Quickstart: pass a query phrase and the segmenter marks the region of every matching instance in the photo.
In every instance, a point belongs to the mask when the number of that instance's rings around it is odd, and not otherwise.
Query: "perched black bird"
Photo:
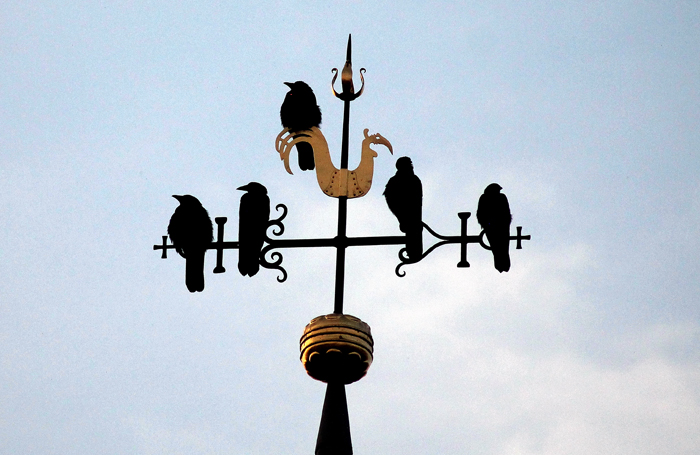
[[[413,165],[409,157],[400,157],[396,163],[397,172],[387,183],[384,193],[388,206],[398,220],[400,230],[407,234],[407,254],[410,259],[417,260],[421,258],[423,250],[422,241],[422,184],[419,178],[414,174]]]
[[[206,250],[213,240],[213,225],[207,212],[198,199],[190,195],[173,195],[180,203],[171,218],[168,228],[168,233],[177,252],[186,259],[186,284],[189,292],[201,292],[204,288],[204,259]]]
[[[492,183],[486,187],[483,195],[479,198],[477,213],[477,220],[484,230],[492,251],[494,259],[494,266],[500,273],[509,271],[510,267],[509,247],[510,227],[512,218],[509,206],[508,200],[505,194],[500,193],[502,187],[496,183]]]
[[[259,270],[259,263],[260,255],[264,242],[266,230],[270,214],[270,202],[265,186],[255,181],[241,187],[237,190],[248,191],[241,197],[239,213],[239,253],[238,270],[244,276],[254,276]]]
[[[321,112],[312,89],[304,81],[298,81],[293,83],[284,82],[291,89],[286,95],[281,107],[280,114],[281,122],[283,127],[289,128],[291,133],[309,129],[312,127],[319,127],[321,123]],[[313,170],[315,166],[312,146],[304,141],[296,144],[299,160],[299,166],[301,170]]]

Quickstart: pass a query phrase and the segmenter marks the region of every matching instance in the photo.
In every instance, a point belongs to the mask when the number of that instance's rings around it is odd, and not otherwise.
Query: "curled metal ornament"
[[[407,248],[405,247],[399,250],[398,256],[401,262],[396,266],[395,271],[396,275],[401,278],[406,276],[406,272],[401,270],[402,267],[410,263],[407,254]]]
[[[287,280],[288,275],[285,269],[281,265],[283,258],[282,254],[277,251],[270,251],[274,248],[271,244],[261,250],[260,265],[265,268],[277,270],[282,273],[277,278],[278,283],[282,283]],[[267,259],[266,256],[270,252],[270,260]]]
[[[423,252],[420,258],[412,260],[407,256],[407,248],[401,248],[398,254],[400,262],[395,269],[395,274],[399,277],[405,277],[406,272],[401,270],[402,267],[409,264],[413,264],[419,262],[435,250],[441,246],[452,243],[460,243],[449,236],[442,235],[433,230],[430,226],[423,222],[423,226],[431,235],[440,240]],[[484,231],[482,231],[479,237],[479,242],[486,250],[491,248],[486,246],[483,241]]]
[[[349,83],[347,82],[343,83],[344,77],[341,76],[341,83],[343,87],[343,92],[341,93],[336,92],[334,85],[339,73],[338,69],[334,68],[331,70],[334,74],[331,84],[331,86],[334,96],[344,101],[352,101],[356,99],[362,95],[365,86],[365,82],[363,74],[367,71],[364,67],[360,69],[360,76],[362,85],[359,92],[355,93],[351,77],[352,73],[351,66],[349,68],[350,74],[350,78]],[[343,73],[346,73],[348,68],[346,64],[346,68],[343,69]]]
[[[277,219],[269,220],[265,236],[267,244],[261,251],[260,260],[260,265],[265,268],[277,270],[282,273],[277,277],[277,281],[281,283],[287,280],[288,275],[286,271],[281,265],[283,258],[282,254],[277,251],[271,251],[275,248],[273,239],[269,236],[267,231],[272,227],[272,235],[277,236],[281,236],[284,232],[284,225],[282,222],[287,215],[288,211],[287,207],[283,204],[279,204],[275,207],[277,211],[282,211],[282,213]],[[269,259],[266,257],[269,252]]]
[[[398,254],[400,262],[395,269],[395,274],[399,277],[405,277],[406,273],[401,270],[403,266],[419,262],[441,246],[448,244],[460,244],[462,249],[461,254],[461,259],[457,266],[460,267],[470,267],[466,259],[466,249],[468,244],[473,244],[477,243],[484,249],[491,251],[492,247],[486,243],[487,238],[483,229],[478,235],[467,235],[466,221],[470,214],[469,212],[464,212],[459,214],[462,219],[462,234],[459,236],[446,236],[439,234],[424,222],[422,223],[425,230],[439,240],[422,253],[419,259],[409,259],[407,252],[407,248],[402,248]],[[516,249],[522,249],[521,240],[530,240],[530,235],[522,236],[522,226],[517,226],[517,235],[513,236],[509,236],[509,240],[513,240],[517,242]]]
[[[407,273],[400,271],[402,267],[409,264],[414,264],[420,261],[426,257],[433,251],[439,247],[446,244],[453,243],[448,240],[443,240],[432,245],[429,249],[422,253],[421,258],[412,260],[408,257],[407,250],[405,247],[400,250],[398,254],[400,262],[397,266],[395,270],[395,274],[399,277],[404,277]]]
[[[282,213],[279,218],[269,221],[268,224],[267,229],[273,227],[278,229],[277,231],[273,230],[272,233],[275,236],[281,236],[284,232],[284,226],[282,220],[287,216],[288,212],[287,207],[283,204],[278,204],[275,208],[277,211],[282,210]],[[266,239],[271,240],[269,236],[268,236],[266,231]]]
[[[334,84],[337,78],[338,74],[338,69],[336,68],[334,68],[331,70],[334,74],[331,84],[331,88],[334,95],[335,96],[340,99],[342,99],[342,98],[339,93],[337,93],[334,87]]]

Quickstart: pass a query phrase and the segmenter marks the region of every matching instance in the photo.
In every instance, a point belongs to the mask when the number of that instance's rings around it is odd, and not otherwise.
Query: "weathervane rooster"
[[[293,174],[290,167],[289,160],[290,152],[295,145],[301,142],[309,143],[313,149],[318,184],[323,192],[330,197],[338,197],[345,196],[349,198],[363,197],[371,189],[374,167],[374,159],[379,154],[369,146],[373,144],[386,146],[393,155],[393,149],[389,141],[379,134],[368,135],[368,129],[364,130],[364,139],[362,143],[361,160],[357,168],[353,170],[335,168],[331,159],[328,144],[320,129],[315,126],[308,130],[292,133],[286,128],[278,135],[276,142],[276,148],[289,174]]]

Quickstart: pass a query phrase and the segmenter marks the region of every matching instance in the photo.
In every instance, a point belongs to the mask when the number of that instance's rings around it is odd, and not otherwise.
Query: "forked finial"
[[[354,91],[354,86],[352,78],[351,45],[351,33],[348,39],[346,62],[341,73],[341,79],[342,93],[337,93],[333,87],[338,75],[338,69],[333,67],[332,71],[334,74],[331,85],[334,95],[338,98],[344,101],[351,101],[361,96],[364,89],[364,80],[363,73],[367,71],[363,68],[360,69],[360,75],[362,83],[360,91],[356,93]]]

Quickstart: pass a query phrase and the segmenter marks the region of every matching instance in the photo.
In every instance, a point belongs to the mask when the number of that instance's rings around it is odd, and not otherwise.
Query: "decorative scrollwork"
[[[428,225],[424,222],[422,223],[423,227],[430,232],[430,234],[439,239],[444,240],[449,240],[449,238],[450,237],[441,235],[436,232]]]
[[[411,260],[408,256],[406,247],[400,249],[398,256],[400,261],[395,270],[395,274],[399,277],[404,277],[407,273],[400,270],[404,265],[416,263],[420,261],[430,254],[433,251],[444,244],[451,243],[449,237],[440,235],[424,222],[423,225],[430,234],[437,238],[443,240],[436,243],[427,250],[422,253],[420,258]]]
[[[421,258],[421,260],[431,253],[433,251],[439,247],[446,244],[451,243],[449,240],[443,240],[445,241],[438,242],[431,246],[428,250],[424,252]]]
[[[439,247],[446,244],[451,243],[455,243],[448,240],[443,240],[432,245],[429,249],[422,253],[421,258],[413,260],[409,259],[407,253],[407,249],[403,248],[400,250],[398,255],[401,263],[397,265],[395,272],[397,276],[402,277],[406,276],[404,271],[402,275],[399,269],[405,265],[417,263],[426,257],[432,252]]]
[[[288,213],[288,209],[285,205],[280,203],[281,204],[276,205],[275,209],[279,211],[281,208],[282,214],[276,219],[270,220],[266,229],[266,240],[270,241],[272,239],[267,235],[267,231],[272,227],[276,227],[278,230],[273,229],[272,234],[275,236],[281,236],[284,232],[284,226],[282,222]]]
[[[336,68],[332,68],[332,70],[331,70],[334,75],[332,79],[331,86],[333,94],[338,98],[341,98],[341,95],[335,91],[334,84],[336,80],[339,73],[338,69]]]
[[[407,253],[406,248],[402,248],[398,254],[400,262],[395,269],[395,274],[399,277],[403,277],[407,274],[400,269],[405,265],[416,263],[420,261],[426,257],[439,247],[448,244],[456,244],[460,243],[464,244],[473,243],[479,243],[484,249],[491,250],[491,247],[485,243],[484,239],[485,235],[485,231],[482,230],[478,236],[447,236],[439,234],[423,221],[423,227],[434,237],[439,240],[422,253],[421,257],[418,259],[409,260]]]
[[[287,280],[288,275],[285,269],[281,265],[283,258],[282,254],[277,251],[270,251],[274,248],[273,245],[268,245],[261,250],[260,265],[265,268],[277,270],[283,274],[277,277],[277,281],[281,283]],[[270,261],[265,257],[269,253]]]
[[[260,260],[260,264],[263,268],[278,270],[282,274],[277,277],[277,281],[281,283],[287,280],[288,275],[286,271],[281,265],[283,258],[282,254],[277,251],[271,251],[275,248],[274,244],[275,240],[268,235],[268,232],[272,227],[271,234],[277,237],[281,236],[285,230],[283,222],[288,213],[288,209],[285,205],[280,203],[275,206],[276,211],[282,211],[281,215],[277,218],[269,221],[266,230],[265,236],[267,244],[261,251]],[[266,256],[269,252],[269,261]]]
[[[396,267],[395,270],[395,274],[399,277],[403,277],[407,276],[405,271],[401,271],[401,268],[405,265],[410,263],[407,254],[407,247],[406,249],[405,247],[400,249],[398,255],[400,262]]]
[[[362,95],[362,94],[364,90],[365,83],[364,76],[363,76],[366,71],[366,69],[364,68],[360,68],[360,72],[359,70],[362,85],[359,91],[356,95],[356,98]]]

